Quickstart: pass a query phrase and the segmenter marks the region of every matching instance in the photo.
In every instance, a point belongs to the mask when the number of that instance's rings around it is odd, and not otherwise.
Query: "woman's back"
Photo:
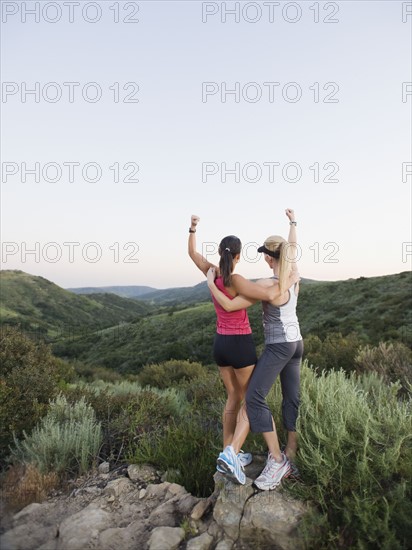
[[[262,301],[264,334],[265,338],[265,344],[271,344],[287,342],[294,342],[302,339],[299,323],[296,312],[296,309],[298,296],[295,291],[297,285],[295,284],[288,289],[289,297],[287,302],[282,305],[274,305],[267,301]]]
[[[217,317],[216,328],[217,333],[227,335],[251,334],[252,331],[250,325],[248,315],[246,309],[241,309],[236,311],[230,312],[225,311],[217,302],[213,295],[212,297]],[[223,283],[222,277],[217,277],[215,283],[219,290],[223,292],[228,298],[233,299],[233,296],[229,294]]]

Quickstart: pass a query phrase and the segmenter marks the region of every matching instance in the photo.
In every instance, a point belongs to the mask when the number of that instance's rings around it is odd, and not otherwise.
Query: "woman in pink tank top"
[[[296,266],[297,252],[297,242],[295,212],[291,209],[286,209],[285,213],[289,220],[290,227],[288,239],[275,235],[268,237],[258,251],[265,254],[265,260],[273,273],[273,278],[262,280],[268,282],[278,280],[283,293],[273,301],[262,301],[265,339],[265,348],[257,363],[247,389],[245,401],[241,410],[242,423],[238,423],[230,448],[226,449],[219,455],[218,462],[224,465],[235,463],[234,456],[245,440],[249,430],[262,434],[268,446],[268,459],[265,467],[254,483],[261,490],[274,490],[285,476],[298,475],[297,468],[293,463],[298,445],[296,427],[299,405],[300,366],[303,352],[303,342],[296,313],[297,295],[299,291],[298,274]],[[283,451],[280,447],[275,423],[266,398],[278,375],[280,377],[283,397],[282,404],[282,413],[284,428],[287,433],[287,442]],[[229,300],[214,279],[215,271],[212,267],[208,275],[209,288],[216,301],[228,312],[235,312],[237,308],[243,312],[245,307],[249,307],[250,302],[240,296]],[[288,277],[289,272],[297,274],[297,281],[291,281]],[[243,476],[237,476],[236,481],[243,483]],[[245,420],[249,416],[250,424]]]
[[[247,386],[257,360],[254,342],[246,308],[231,312],[225,311],[212,295],[217,317],[213,353],[227,392],[227,400],[222,414],[223,430],[223,448],[227,447],[232,441],[237,423],[242,421],[242,417],[238,415],[246,392]],[[196,241],[195,234],[200,218],[192,214],[189,231],[188,250],[189,256],[206,277],[210,267],[214,267],[217,271],[216,285],[230,300],[241,294],[251,304],[258,300],[273,300],[280,295],[279,284],[275,281],[263,285],[249,281],[240,275],[232,273],[240,259],[241,247],[241,241],[236,237],[232,235],[223,238],[219,246],[220,261],[218,267],[211,263],[196,250]],[[251,455],[247,453],[239,453],[236,457],[244,466],[251,462]]]

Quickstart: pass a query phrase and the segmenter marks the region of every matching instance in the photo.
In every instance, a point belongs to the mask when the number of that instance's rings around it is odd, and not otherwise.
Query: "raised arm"
[[[188,242],[188,254],[195,264],[204,274],[206,277],[207,272],[210,267],[217,267],[211,263],[199,253],[196,249],[196,239],[195,235],[197,226],[200,220],[199,216],[193,215],[191,217],[191,223]]]
[[[292,268],[293,270],[297,270],[297,261],[294,259],[298,257],[298,248],[296,226],[297,224],[295,218],[295,213],[293,209],[286,209],[286,214],[289,220],[290,227],[289,231],[288,240],[290,247],[288,251],[288,258],[290,258],[293,263]]]
[[[298,246],[297,239],[295,214],[293,209],[286,209],[286,214],[289,220],[290,227],[288,238],[288,242],[291,247],[288,254],[290,258],[294,259],[292,266],[292,274],[298,274],[297,257],[298,259]],[[295,292],[297,296],[299,292],[299,278],[295,285]]]
[[[215,280],[216,272],[215,268],[210,268],[207,273],[207,278],[208,286],[215,299],[224,310],[229,312],[247,308],[254,304],[258,300],[249,299],[239,295],[231,299],[227,297],[224,293],[219,290],[215,284]]]

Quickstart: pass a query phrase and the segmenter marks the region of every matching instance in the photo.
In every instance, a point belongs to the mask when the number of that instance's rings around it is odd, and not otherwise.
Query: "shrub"
[[[173,388],[162,390],[155,388],[141,388],[138,383],[126,381],[113,384],[99,381],[89,384],[77,384],[65,389],[65,395],[70,402],[75,403],[81,395],[93,408],[97,419],[101,424],[103,432],[103,441],[100,452],[100,458],[114,462],[124,459],[125,455],[141,436],[146,433],[156,432],[161,433],[171,418],[180,418],[187,412],[188,404],[183,392]]]
[[[120,374],[112,369],[106,368],[102,366],[91,365],[83,363],[75,359],[72,364],[75,372],[78,377],[83,380],[90,382],[97,380],[101,380],[111,382],[121,381],[123,378]]]
[[[133,452],[129,456],[130,460],[137,463],[150,462],[168,473],[167,481],[181,484],[191,493],[201,497],[208,496],[212,493],[214,484],[213,475],[216,465],[216,457],[221,448],[221,442],[222,436],[221,432],[206,425],[199,414],[191,413],[179,421],[172,420],[162,433],[147,433],[138,441]]]
[[[139,374],[138,379],[142,386],[154,386],[163,389],[175,385],[184,380],[191,380],[200,377],[204,374],[204,368],[200,363],[181,360],[171,360],[156,364],[145,365]]]
[[[342,369],[347,372],[354,371],[354,361],[362,342],[355,333],[344,337],[339,333],[330,333],[322,341],[317,335],[309,334],[304,341],[304,355],[310,364],[315,366],[319,371],[326,370],[338,370]]]
[[[375,372],[381,376],[387,382],[394,382],[399,380],[404,391],[411,387],[412,381],[412,353],[410,349],[400,342],[390,343],[381,342],[378,346],[374,347],[368,346],[360,349],[354,360],[355,368],[358,373]]]
[[[224,405],[226,398],[226,392],[222,381],[216,370],[209,372],[205,372],[202,376],[190,381],[183,381],[179,387],[184,391],[192,410],[198,412],[205,420],[207,419],[220,422]]]
[[[298,425],[300,445],[297,461],[304,483],[286,485],[292,493],[315,504],[320,515],[312,515],[307,519],[305,530],[308,546],[321,549],[332,548],[395,548],[406,548],[412,536],[412,525],[411,486],[406,482],[412,478],[412,443],[411,400],[397,400],[399,385],[386,385],[375,375],[358,378],[354,372],[349,378],[342,371],[317,374],[305,365],[302,367],[301,404]],[[271,392],[272,406],[280,409],[280,391],[278,386]]]
[[[208,496],[213,490],[214,485],[213,476],[216,466],[216,458],[222,446],[222,424],[221,419],[226,393],[222,382],[214,366],[213,370],[203,369],[202,375],[190,380],[183,380],[179,385],[179,390],[185,393],[190,409],[179,418],[171,417],[163,430],[155,433],[147,432],[137,439],[131,450],[130,459],[139,462],[151,462],[161,469],[167,471],[167,480],[184,485],[187,490],[199,496]]]
[[[0,462],[5,460],[9,452],[9,446],[13,441],[13,431],[19,438],[22,434],[24,428],[28,433],[46,412],[50,399],[57,395],[59,382],[62,372],[68,372],[62,361],[54,358],[48,346],[41,342],[36,343],[16,329],[9,327],[2,327],[0,333]]]
[[[100,423],[96,422],[96,418],[93,408],[82,398],[74,404],[68,403],[66,398],[60,395],[51,403],[47,414],[34,429],[30,435],[23,432],[25,438],[21,441],[15,440],[14,458],[21,462],[34,464],[41,473],[54,472],[60,475],[65,473],[80,474],[85,473],[97,457],[102,439]]]

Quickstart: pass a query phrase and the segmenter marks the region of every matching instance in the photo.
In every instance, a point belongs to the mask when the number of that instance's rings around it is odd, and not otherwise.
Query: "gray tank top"
[[[263,323],[265,340],[265,344],[271,344],[289,342],[294,342],[302,340],[299,323],[296,313],[297,297],[295,293],[295,284],[289,288],[289,299],[287,303],[281,306],[275,306],[266,301],[262,301],[263,315]]]

